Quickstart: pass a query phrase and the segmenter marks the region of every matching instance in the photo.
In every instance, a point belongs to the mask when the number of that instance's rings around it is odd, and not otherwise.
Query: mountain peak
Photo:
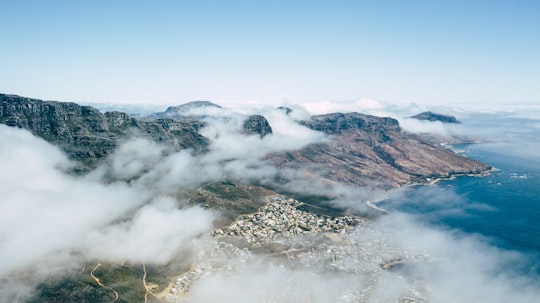
[[[392,129],[399,130],[399,124],[397,120],[387,117],[378,117],[354,112],[352,113],[334,113],[312,116],[310,121],[303,121],[302,124],[314,130],[322,131],[328,134],[339,134],[348,130],[363,130],[386,129]]]
[[[415,119],[429,121],[433,122],[437,121],[445,123],[450,123],[459,124],[460,122],[453,116],[436,113],[430,111],[426,111],[411,117]]]
[[[149,116],[151,118],[168,118],[181,120],[192,119],[198,119],[203,118],[209,115],[216,114],[223,109],[221,106],[209,101],[202,101],[198,100],[189,102],[176,106],[170,106],[163,112],[155,113]]]
[[[221,106],[210,101],[202,100],[195,100],[197,101],[192,101],[176,106],[169,106],[165,112],[173,112],[186,111],[191,110],[197,108],[222,108]]]

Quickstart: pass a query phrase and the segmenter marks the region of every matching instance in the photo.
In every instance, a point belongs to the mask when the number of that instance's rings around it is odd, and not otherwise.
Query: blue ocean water
[[[492,245],[504,250],[520,252],[523,256],[519,264],[515,264],[516,270],[540,279],[540,161],[538,157],[522,152],[520,143],[515,140],[506,140],[496,142],[455,146],[467,156],[489,164],[496,169],[491,175],[483,177],[475,177],[465,176],[439,182],[434,186],[416,186],[400,192],[379,204],[379,206],[391,211],[400,211],[412,215],[426,223],[442,228],[480,236]],[[533,140],[539,140],[540,136],[532,136]]]

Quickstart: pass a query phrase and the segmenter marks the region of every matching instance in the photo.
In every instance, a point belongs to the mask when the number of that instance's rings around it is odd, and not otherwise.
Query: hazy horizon
[[[41,99],[80,102],[180,104],[192,100],[209,100],[226,105],[233,103],[301,103],[325,100],[337,101],[370,98],[384,102],[447,105],[458,103],[519,103],[534,104],[540,102],[537,85],[540,81],[540,1],[454,1],[450,2],[392,1],[377,2],[353,1],[325,2],[298,1],[292,2],[278,1],[254,3],[245,1],[167,1],[156,3],[121,1],[95,1],[84,3],[65,1],[3,1],[0,36],[6,44],[0,51],[0,63],[4,72],[0,75],[0,91]]]
[[[204,259],[214,250],[220,250],[219,241],[203,235],[213,229],[211,222],[222,215],[217,211],[190,205],[178,192],[223,179],[246,180],[274,180],[277,175],[290,174],[292,182],[286,186],[305,193],[325,193],[336,199],[329,202],[342,207],[359,210],[367,207],[363,200],[373,195],[367,188],[337,185],[330,189],[318,186],[304,174],[276,168],[261,159],[268,153],[299,148],[326,140],[324,135],[296,123],[291,116],[267,107],[266,115],[274,133],[264,137],[243,135],[238,127],[243,117],[228,109],[221,110],[232,119],[222,120],[207,113],[208,125],[200,133],[209,139],[209,152],[196,156],[184,150],[164,155],[165,146],[142,138],[132,138],[124,142],[96,169],[84,176],[74,176],[62,170],[73,164],[63,151],[26,130],[0,125],[0,161],[5,173],[0,176],[0,228],[2,248],[0,252],[0,302],[22,302],[34,294],[38,283],[66,275],[95,262],[163,264],[180,257],[186,251],[195,251],[201,255],[200,263],[215,261]],[[498,247],[482,235],[430,224],[404,212],[396,211],[343,235],[351,251],[330,265],[324,252],[285,266],[256,252],[217,258],[221,265],[194,282],[187,298],[190,302],[251,302],[271,299],[277,302],[295,302],[310,299],[314,302],[349,302],[359,298],[366,302],[393,302],[411,296],[421,302],[531,302],[539,296],[538,277],[517,272],[513,266],[529,258],[525,253]],[[464,112],[465,123],[455,125],[401,118],[400,124],[406,131],[431,132],[470,136],[491,142],[492,150],[522,161],[528,179],[507,179],[521,181],[538,181],[538,132],[539,126],[538,111],[490,113]],[[467,216],[471,207],[496,211],[486,201],[478,203],[455,191],[431,188],[421,196],[423,205],[443,204],[457,216]],[[402,258],[410,262],[402,272],[385,271],[380,267],[381,261]],[[383,112],[396,116],[394,108],[368,102],[370,113]],[[534,206],[526,214],[535,221]]]
[[[168,144],[126,129],[125,138],[112,132],[105,143],[117,147],[86,174],[72,174],[76,164],[63,147],[52,144],[63,139],[55,133],[51,143],[27,130],[7,125],[23,125],[9,100],[5,102],[5,125],[0,124],[0,265],[0,302],[35,302],[57,287],[67,300],[71,285],[56,287],[74,277],[92,278],[88,296],[114,288],[104,287],[88,268],[97,264],[142,266],[145,275],[132,277],[152,295],[146,284],[146,265],[159,267],[171,264],[193,267],[172,272],[177,275],[198,271],[200,275],[191,282],[189,292],[170,302],[440,302],[532,302],[540,298],[540,241],[536,224],[540,215],[540,88],[540,0],[495,1],[304,1],[125,1],[9,0],[1,2],[0,93],[94,106],[101,111],[117,110],[142,116],[196,100],[208,100],[224,107],[192,109],[203,121],[193,134],[204,137],[205,151],[197,154],[190,148],[174,150]],[[442,182],[448,187],[429,186],[412,193],[415,199],[408,199],[406,185],[387,192],[374,191],[381,181],[366,181],[368,185],[342,183],[321,177],[331,171],[310,160],[288,168],[269,161],[268,155],[293,152],[317,145],[329,161],[351,151],[344,146],[363,142],[360,136],[331,147],[336,135],[318,131],[304,123],[311,115],[351,111],[397,119],[413,155],[424,142],[454,137],[476,148],[459,152],[496,169],[476,183]],[[366,214],[377,200],[390,212],[340,234],[336,244],[330,236],[327,245],[294,259],[269,256],[262,251],[238,247],[222,254],[224,241],[212,235],[217,222],[228,218],[226,212],[191,203],[191,192],[224,180],[240,184],[267,186],[276,192],[326,197],[326,206],[342,208],[345,214]],[[84,153],[95,135],[66,122],[72,113],[56,116],[43,109],[23,115],[42,114],[55,120],[31,124],[51,132],[59,120]],[[246,115],[263,114],[272,129],[271,135],[245,134]],[[462,124],[422,121],[410,117],[426,110],[455,116]],[[488,220],[493,233],[460,225],[439,224],[442,214],[468,222]],[[380,161],[397,167],[393,155],[402,152],[389,145]],[[309,235],[282,238],[295,245],[317,240]],[[485,200],[475,200],[473,194],[483,189],[491,189],[501,200],[485,194]],[[374,127],[364,140],[387,135]],[[283,105],[295,109],[289,114],[274,108]],[[375,151],[378,137],[361,157]],[[395,200],[381,201],[390,191],[396,194]],[[383,267],[397,261],[396,271]],[[498,214],[500,222],[489,219]]]

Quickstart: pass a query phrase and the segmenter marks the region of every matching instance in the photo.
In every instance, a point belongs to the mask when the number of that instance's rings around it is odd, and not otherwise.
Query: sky
[[[370,98],[386,102],[448,105],[456,103],[498,104],[503,103],[540,104],[540,0],[508,1],[271,1],[62,1],[0,0],[0,40],[0,92],[50,100],[82,102],[178,104],[194,100],[209,100],[224,105],[241,102],[269,104],[296,103],[325,100],[343,101]]]

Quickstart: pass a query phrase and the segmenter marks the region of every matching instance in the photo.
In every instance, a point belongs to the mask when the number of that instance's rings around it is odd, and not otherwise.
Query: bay
[[[509,153],[509,142],[498,142],[481,144],[458,145],[454,146],[463,151],[464,155],[492,165],[496,170],[486,177],[461,176],[453,180],[442,180],[434,186],[415,186],[399,192],[378,204],[382,208],[392,211],[404,212],[427,224],[443,229],[479,237],[490,244],[503,250],[518,252],[521,256],[513,267],[513,271],[540,279],[540,161],[532,157],[524,157],[518,153]]]

